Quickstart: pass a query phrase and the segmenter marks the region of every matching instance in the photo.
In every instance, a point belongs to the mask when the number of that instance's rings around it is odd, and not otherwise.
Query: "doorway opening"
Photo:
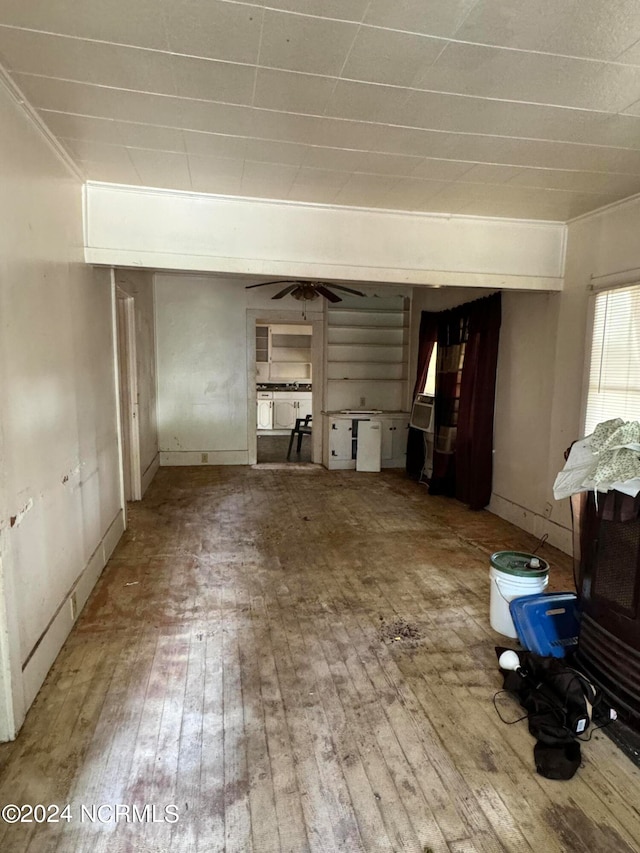
[[[135,299],[116,286],[116,320],[118,377],[123,485],[123,496],[125,501],[142,500],[142,491],[139,430],[138,425],[138,399],[136,342],[135,327]]]
[[[309,323],[257,322],[255,326],[256,427],[256,459],[258,463],[307,463],[312,461],[313,399],[313,325]]]

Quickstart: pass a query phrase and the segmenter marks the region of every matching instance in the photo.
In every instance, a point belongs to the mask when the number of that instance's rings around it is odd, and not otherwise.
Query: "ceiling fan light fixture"
[[[320,294],[314,285],[306,284],[302,284],[292,291],[291,296],[300,301],[311,301],[319,298]]]

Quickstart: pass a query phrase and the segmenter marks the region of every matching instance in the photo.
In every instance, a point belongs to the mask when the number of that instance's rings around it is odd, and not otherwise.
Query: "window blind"
[[[591,434],[598,423],[617,417],[627,420],[640,420],[640,284],[600,293],[596,296],[587,406],[585,421],[585,435]]]

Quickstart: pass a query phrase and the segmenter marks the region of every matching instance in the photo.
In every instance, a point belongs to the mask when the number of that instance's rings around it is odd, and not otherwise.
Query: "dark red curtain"
[[[438,327],[438,313],[422,311],[421,316],[419,335],[417,371],[413,394],[413,399],[423,391],[434,346],[437,339]],[[425,457],[424,432],[410,427],[408,435],[406,465],[407,474],[419,480],[424,467]]]
[[[481,509],[489,503],[492,483],[493,425],[499,333],[501,321],[501,297],[500,293],[438,313],[423,312],[425,343],[420,339],[420,353],[427,353],[427,367],[435,338],[438,344],[438,358],[436,378],[435,425],[433,471],[429,484],[429,493],[454,497],[469,505],[471,509]],[[412,436],[416,431],[410,429],[407,457],[407,471],[418,477],[424,466],[424,441],[422,435]],[[419,365],[417,388],[422,376]]]
[[[498,353],[499,333],[501,322],[501,293],[469,303],[467,339],[461,378],[456,444],[455,497],[473,509],[481,509],[490,502],[492,483],[493,430],[496,376]]]

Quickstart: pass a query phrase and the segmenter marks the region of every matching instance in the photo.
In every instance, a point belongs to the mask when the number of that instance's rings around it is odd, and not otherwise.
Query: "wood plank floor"
[[[533,538],[488,513],[471,513],[455,502],[431,497],[401,473],[328,472],[311,466],[280,470],[241,467],[161,469],[143,502],[130,508],[129,528],[48,677],[16,742],[0,746],[0,803],[71,804],[69,823],[0,825],[0,850],[10,853],[126,853],[130,851],[227,853],[488,853],[532,851],[548,853],[629,853],[640,850],[640,771],[601,733],[583,747],[584,764],[571,782],[553,782],[536,775],[526,723],[506,727],[496,716],[491,699],[500,686],[493,645],[503,640],[488,627],[488,556],[493,550],[533,548]],[[571,588],[569,558],[545,547],[555,589]],[[114,805],[156,806],[141,822],[130,812],[114,819]],[[100,820],[82,819],[81,807],[103,806]],[[176,804],[178,822],[164,822],[165,805]],[[518,713],[508,699],[503,713]]]

